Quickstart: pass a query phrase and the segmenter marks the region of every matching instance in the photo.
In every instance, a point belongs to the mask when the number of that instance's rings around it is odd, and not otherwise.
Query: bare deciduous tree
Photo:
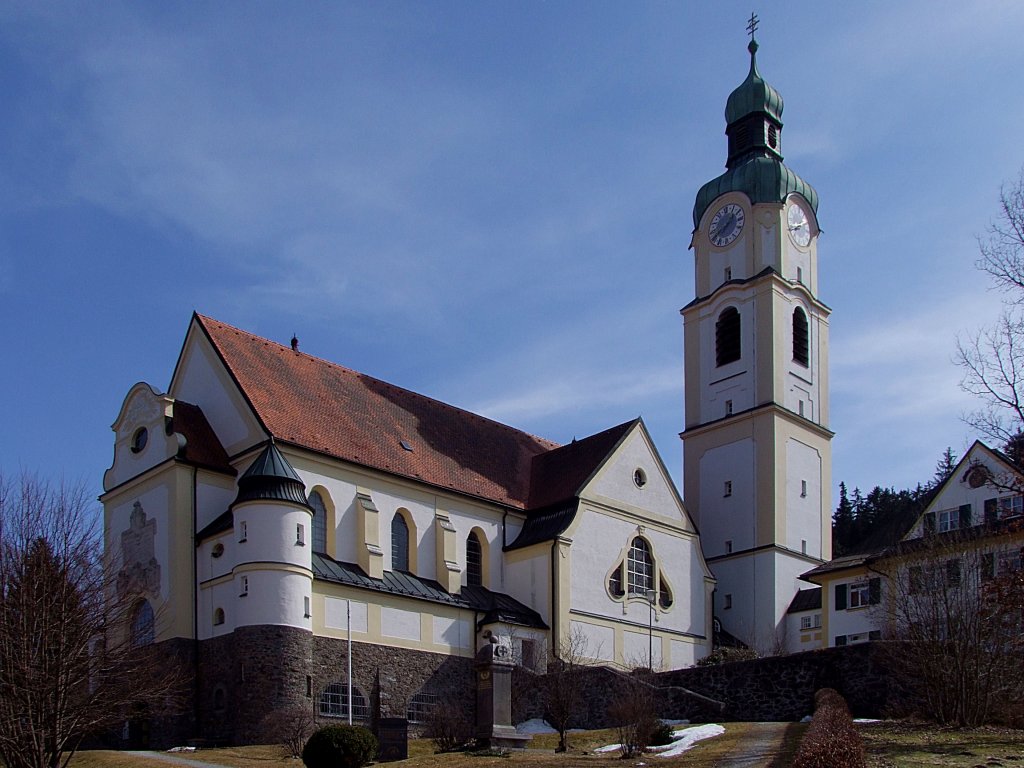
[[[304,706],[296,704],[282,709],[274,710],[265,717],[261,724],[261,731],[268,742],[280,743],[284,749],[287,757],[300,758],[304,747],[309,738],[317,728],[317,722],[314,710],[311,705]]]
[[[1024,429],[1024,319],[1021,308],[1024,303],[1024,169],[1015,182],[1001,189],[1000,208],[996,221],[989,226],[985,237],[979,239],[980,256],[975,264],[992,278],[994,287],[1005,294],[1005,308],[995,325],[958,338],[955,361],[963,370],[962,389],[979,398],[982,404],[978,410],[964,416],[965,421],[984,435],[997,441],[1001,446],[1010,444]]]
[[[578,717],[584,702],[584,674],[590,658],[587,638],[578,628],[574,628],[571,633],[560,642],[549,663],[547,673],[542,679],[546,718],[559,734],[559,743],[556,751],[565,752],[568,748],[567,732],[574,718]]]
[[[973,727],[1006,717],[1006,707],[1019,700],[1019,692],[1024,684],[1024,627],[1021,622],[1024,595],[1019,538],[1005,533],[997,536],[990,530],[978,527],[916,539],[875,569],[885,577],[886,598],[878,608],[884,612],[885,638],[894,642],[887,645],[905,695],[902,702],[908,709],[941,723]]]
[[[0,477],[0,758],[8,768],[55,768],[66,765],[84,737],[121,723],[137,708],[156,701],[163,711],[179,691],[179,678],[154,657],[155,646],[136,647],[127,627],[136,596],[119,594],[103,556],[98,513],[81,487],[53,486],[24,474],[14,482]]]

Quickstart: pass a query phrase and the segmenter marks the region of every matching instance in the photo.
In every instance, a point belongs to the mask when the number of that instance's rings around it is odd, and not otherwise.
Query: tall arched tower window
[[[734,307],[728,307],[720,314],[716,323],[715,339],[716,343],[716,366],[722,366],[740,359],[741,355],[741,319],[738,310]]]
[[[793,342],[793,360],[803,366],[808,366],[809,362],[809,336],[808,319],[803,309],[798,307],[794,309],[792,322]]]
[[[312,547],[314,552],[321,553],[326,553],[327,547],[327,516],[326,507],[322,497],[318,491],[313,491],[308,498],[308,502],[313,511],[312,532]]]
[[[409,571],[409,528],[403,515],[396,512],[392,520],[391,529],[392,555],[392,570],[399,571]]]
[[[476,531],[469,533],[466,543],[467,584],[471,586],[482,586],[482,546]]]

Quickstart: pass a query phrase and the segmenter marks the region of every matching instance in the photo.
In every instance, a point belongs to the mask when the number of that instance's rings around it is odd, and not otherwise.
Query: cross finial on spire
[[[751,38],[752,43],[754,40],[754,36],[759,22],[758,18],[753,11],[749,20],[746,28]]]

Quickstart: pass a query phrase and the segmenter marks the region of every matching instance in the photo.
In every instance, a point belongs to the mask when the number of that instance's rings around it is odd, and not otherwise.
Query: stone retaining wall
[[[643,675],[636,676],[603,667],[588,669],[584,679],[584,705],[572,727],[594,728],[614,726],[608,714],[609,708],[631,686],[643,686],[652,693],[659,716],[671,719],[688,719],[694,722],[723,721],[795,721],[813,712],[813,692],[823,687],[834,687],[845,697],[855,717],[880,717],[891,692],[883,645],[871,643],[705,667],[698,667],[655,674],[648,688]],[[517,722],[544,715],[541,677],[518,670],[513,682],[521,688],[514,698],[514,714]],[[720,707],[703,700],[690,692],[722,702]]]

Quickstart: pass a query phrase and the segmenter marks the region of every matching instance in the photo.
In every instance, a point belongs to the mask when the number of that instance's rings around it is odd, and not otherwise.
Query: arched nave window
[[[728,307],[720,314],[716,323],[716,365],[721,366],[739,360],[741,356],[741,320],[739,312],[735,307]]]
[[[793,360],[803,366],[808,366],[809,362],[809,333],[808,320],[806,315],[802,308],[797,307],[793,313],[792,325],[793,341]]]
[[[393,571],[409,571],[409,527],[403,515],[396,512],[392,519],[391,528],[392,560],[391,565]]]
[[[132,614],[131,627],[131,643],[134,648],[154,643],[155,638],[153,609],[147,600],[142,599],[135,606]]]
[[[477,531],[472,531],[467,538],[466,545],[466,561],[467,585],[472,586],[482,586],[483,563],[482,552],[482,547]]]
[[[327,549],[327,513],[325,504],[320,493],[315,490],[309,494],[308,502],[313,511],[312,532],[312,544],[313,552],[322,553],[326,553]]]
[[[330,717],[348,717],[349,712],[348,705],[348,684],[343,682],[335,682],[326,686],[320,697],[318,710],[321,716]],[[369,707],[366,697],[356,685],[352,687],[352,719],[364,720],[369,718]]]

